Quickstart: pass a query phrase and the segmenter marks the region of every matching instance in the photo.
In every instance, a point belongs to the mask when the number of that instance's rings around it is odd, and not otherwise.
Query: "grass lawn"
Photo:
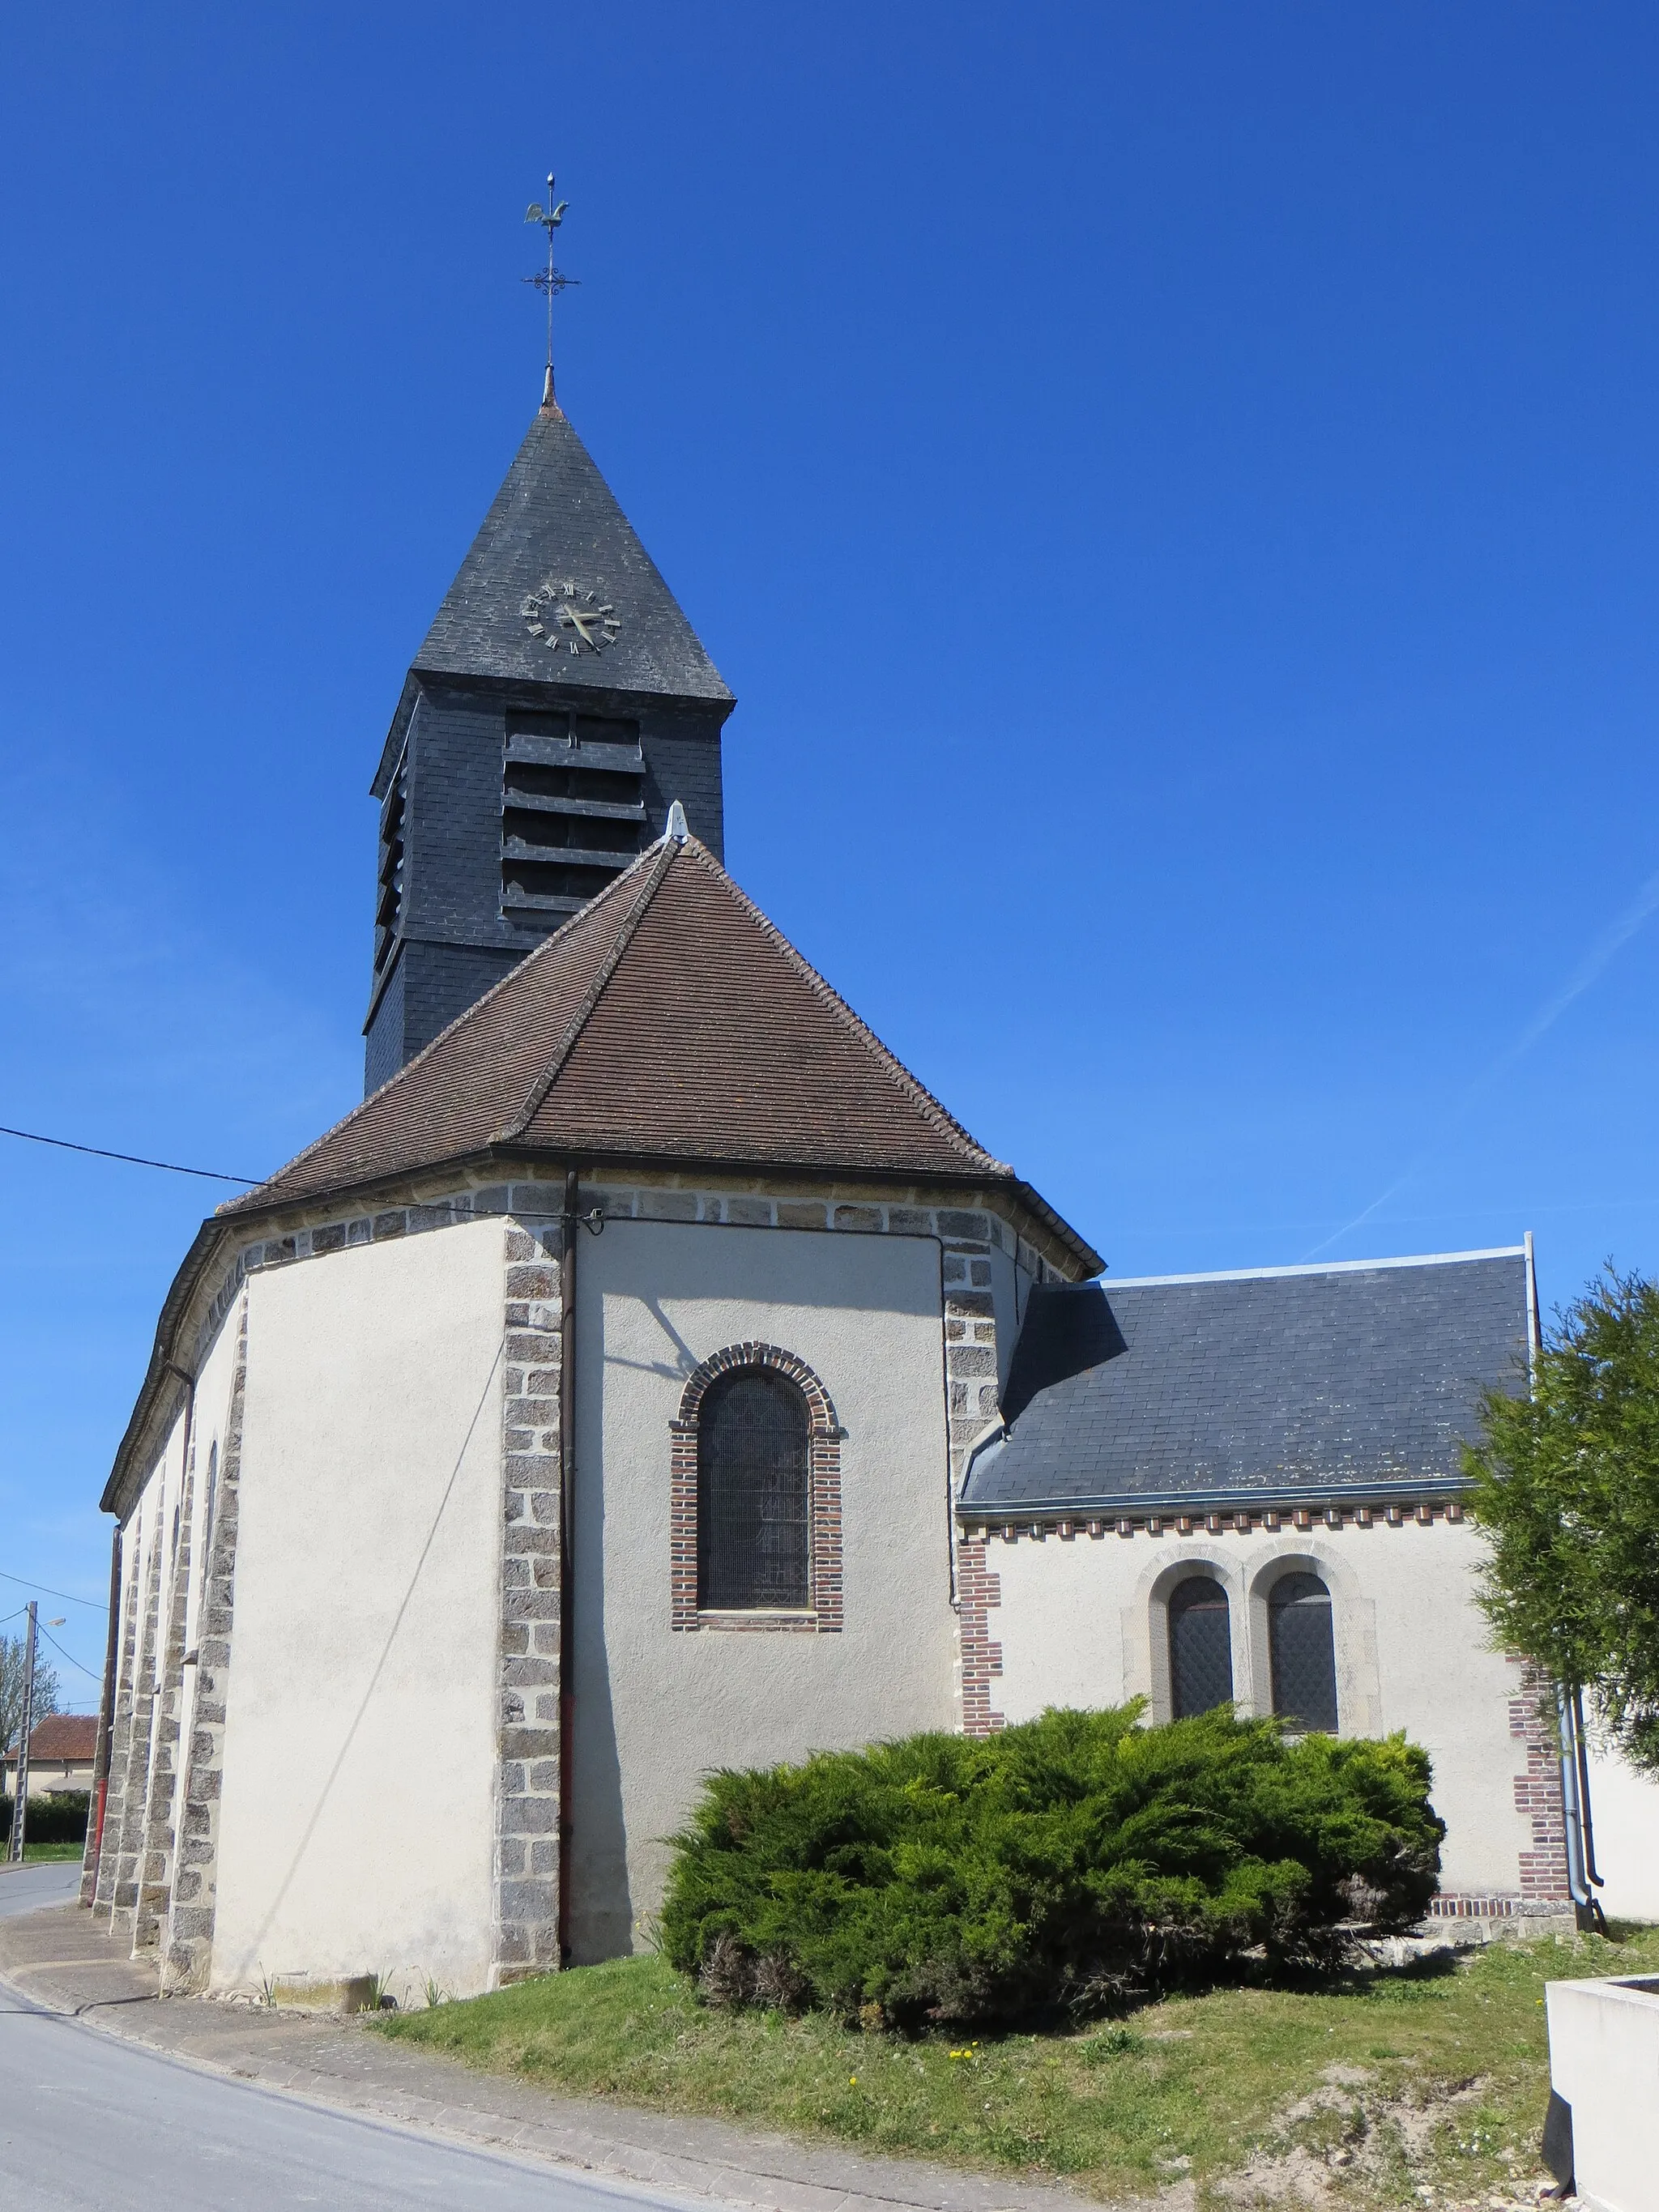
[[[482,1998],[384,2016],[374,2026],[387,2035],[447,2052],[479,2069],[659,2110],[713,2114],[883,2152],[921,2154],[966,2165],[1065,2176],[1099,2196],[1140,2193],[1190,2173],[1205,2198],[1230,2174],[1274,2197],[1306,2184],[1338,2203],[1483,2202],[1493,2191],[1531,2198],[1547,2082],[1543,1990],[1547,1979],[1659,1969],[1659,1929],[1642,1929],[1612,1944],[1595,1938],[1491,1946],[1445,1972],[1387,1973],[1326,1993],[1231,1989],[1145,2008],[1125,2021],[1073,2034],[988,2038],[969,2045],[848,2032],[820,2018],[715,2013],[700,2005],[684,1980],[653,1955],[537,1979]]]
[[[30,1843],[26,1839],[24,1848],[24,1863],[80,1861],[85,1853],[82,1842],[63,1842]],[[0,1855],[3,1855],[4,1846],[0,1844]]]

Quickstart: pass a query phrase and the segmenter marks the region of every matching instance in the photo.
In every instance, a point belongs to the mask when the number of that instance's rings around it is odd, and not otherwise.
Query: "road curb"
[[[939,2167],[918,2160],[878,2159],[829,2146],[747,2134],[723,2122],[568,2099],[466,2069],[460,2062],[386,2043],[359,2022],[235,2007],[198,1998],[161,1998],[155,1968],[131,1959],[73,1903],[0,1919],[0,1978],[21,2002],[195,2069],[352,2118],[626,2191],[631,2185],[694,2207],[725,2204],[748,2212],[1074,2212],[1101,2202],[1054,2185]],[[1167,2212],[1177,2212],[1180,2191],[1159,2201]]]

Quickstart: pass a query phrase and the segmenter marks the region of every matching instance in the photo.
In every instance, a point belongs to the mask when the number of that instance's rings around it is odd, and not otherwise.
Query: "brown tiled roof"
[[[95,1716],[57,1715],[46,1717],[32,1731],[29,1742],[31,1761],[91,1763],[95,1753],[98,1723]],[[5,1757],[15,1760],[18,1746],[14,1742],[6,1751]]]
[[[985,1152],[908,1072],[749,900],[699,841],[656,845],[356,1110],[262,1186],[221,1210],[230,1215],[320,1196],[498,1147],[553,1155],[781,1168],[1012,1183],[1012,1171]]]

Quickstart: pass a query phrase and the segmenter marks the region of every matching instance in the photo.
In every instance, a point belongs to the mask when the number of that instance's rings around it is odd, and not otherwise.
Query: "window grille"
[[[1339,1725],[1332,1604],[1328,1589],[1318,1576],[1304,1571],[1285,1574],[1273,1585],[1267,1597],[1273,1711],[1304,1730],[1336,1733]]]
[[[1220,1583],[1208,1576],[1192,1576],[1179,1582],[1170,1594],[1168,1607],[1172,1714],[1177,1718],[1200,1714],[1230,1701],[1234,1695],[1229,1601]]]
[[[704,1398],[698,1424],[698,1605],[705,1610],[804,1609],[808,1604],[809,1534],[808,1413],[803,1393],[789,1380],[766,1368],[738,1369],[714,1384]]]

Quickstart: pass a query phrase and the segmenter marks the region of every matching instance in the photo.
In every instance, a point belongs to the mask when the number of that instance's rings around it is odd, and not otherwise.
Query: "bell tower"
[[[550,356],[544,400],[407,676],[372,788],[380,807],[371,990],[364,1030],[366,1092],[376,1089],[665,830],[669,805],[682,800],[690,830],[718,855],[723,852],[720,732],[735,702],[554,396]]]

